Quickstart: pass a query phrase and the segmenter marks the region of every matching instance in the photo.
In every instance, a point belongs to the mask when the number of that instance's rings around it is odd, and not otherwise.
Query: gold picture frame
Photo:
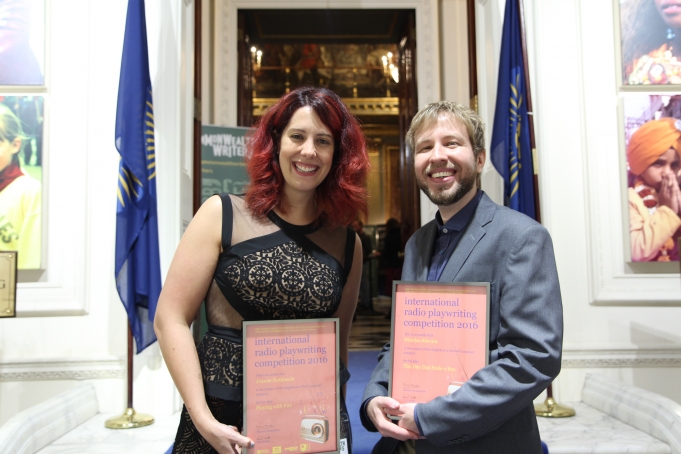
[[[5,318],[16,317],[16,307],[17,259],[18,251],[0,251],[0,318]]]

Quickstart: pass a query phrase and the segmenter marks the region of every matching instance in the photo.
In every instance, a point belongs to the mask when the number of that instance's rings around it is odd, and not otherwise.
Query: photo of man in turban
[[[626,154],[629,172],[628,186],[631,250],[632,261],[679,261],[679,252],[675,240],[678,231],[681,226],[681,192],[678,181],[681,164],[681,120],[668,117],[648,121],[633,132],[626,147]]]

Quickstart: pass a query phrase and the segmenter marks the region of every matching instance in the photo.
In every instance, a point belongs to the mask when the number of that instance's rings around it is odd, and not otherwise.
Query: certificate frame
[[[402,403],[424,403],[438,397],[454,393],[479,370],[489,364],[489,336],[490,282],[428,282],[394,281],[391,332],[391,358],[389,374],[389,395]]]
[[[340,423],[339,330],[339,318],[248,321],[242,322],[243,350],[243,433],[255,442],[255,448],[243,449],[244,453],[272,453],[301,452],[327,454],[337,454],[341,453]]]

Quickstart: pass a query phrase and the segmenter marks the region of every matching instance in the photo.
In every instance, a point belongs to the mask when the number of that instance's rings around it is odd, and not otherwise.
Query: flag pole
[[[153,321],[161,285],[156,198],[156,149],[151,81],[149,69],[145,11],[144,0],[128,0],[117,102],[115,130],[115,147],[120,155],[117,194],[115,257],[114,273],[117,290],[127,313],[128,324],[127,373],[128,402],[124,415],[106,420],[105,427],[115,429],[126,429],[146,426],[154,422],[154,418],[148,415],[136,413],[133,407],[133,338],[139,352],[156,340],[153,328]]]
[[[524,5],[523,0],[516,0],[518,5],[521,41],[526,91],[526,99],[528,114],[528,121],[530,140],[530,144],[532,156],[534,191],[534,200],[536,219],[537,222],[541,223],[541,217],[538,184],[538,166],[535,137],[534,128],[534,115],[531,96],[529,68],[526,44],[526,38],[524,14]]]
[[[518,4],[518,10],[521,33],[521,39],[526,92],[526,100],[528,112],[528,121],[533,168],[534,196],[535,213],[537,222],[541,223],[541,217],[538,178],[538,164],[533,120],[534,116],[531,97],[528,57],[527,55],[524,6],[523,0],[515,0]],[[547,397],[544,403],[535,405],[535,412],[537,416],[556,418],[574,416],[576,411],[573,408],[559,404],[553,397],[552,384],[546,388]]]
[[[154,420],[153,416],[145,414],[141,414],[136,412],[133,407],[133,337],[132,330],[128,322],[128,337],[127,360],[127,407],[125,411],[122,415],[110,418],[105,423],[105,428],[116,429],[127,429],[147,426],[153,424]]]

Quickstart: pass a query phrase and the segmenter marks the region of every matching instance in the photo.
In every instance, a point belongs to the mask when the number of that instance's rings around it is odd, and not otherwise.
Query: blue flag
[[[504,180],[504,193],[505,205],[536,219],[534,199],[534,190],[532,152],[530,143],[529,122],[527,107],[527,90],[524,70],[519,9],[517,0],[506,0],[499,69],[497,96],[491,145],[491,161]]]
[[[151,82],[149,72],[144,0],[129,0],[127,13],[116,115],[115,145],[120,155],[117,202],[115,271],[116,287],[127,312],[138,353],[156,340],[153,328],[153,321],[161,286],[158,234],[154,125]]]

